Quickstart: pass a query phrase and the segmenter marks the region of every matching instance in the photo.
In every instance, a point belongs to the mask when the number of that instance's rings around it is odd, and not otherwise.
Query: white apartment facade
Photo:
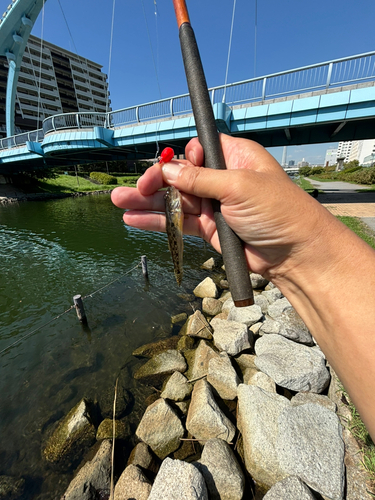
[[[360,165],[365,164],[365,158],[371,155],[375,155],[375,139],[370,139],[366,140],[352,141],[339,142],[338,147],[337,153],[337,157],[345,157],[344,163],[355,160],[358,160]]]
[[[19,75],[16,98],[16,112],[15,119],[16,133],[28,130],[34,130],[40,127],[43,119],[49,116],[61,113],[78,112],[105,112],[111,109],[108,90],[107,75],[102,72],[102,66],[57,46],[30,35],[24,55]],[[0,63],[0,130],[5,136],[5,105],[7,62],[3,57]]]

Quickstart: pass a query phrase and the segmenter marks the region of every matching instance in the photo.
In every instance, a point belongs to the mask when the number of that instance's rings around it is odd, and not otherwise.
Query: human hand
[[[295,258],[300,255],[308,244],[315,240],[318,221],[322,219],[321,205],[294,184],[272,156],[260,145],[252,141],[221,135],[220,138],[228,170],[214,170],[196,167],[203,164],[203,150],[197,139],[190,141],[186,148],[186,160],[173,161],[163,166],[156,164],[148,169],[139,180],[136,188],[117,187],[112,193],[112,200],[115,205],[129,210],[124,215],[124,222],[128,225],[139,228],[156,231],[165,231],[164,200],[164,192],[159,190],[169,184],[176,186],[182,192],[185,217],[184,224],[184,233],[202,237],[220,252],[220,246],[212,211],[210,197],[221,201],[221,211],[227,223],[245,243],[245,254],[251,271],[270,277],[284,268],[296,264],[289,261],[291,257]]]

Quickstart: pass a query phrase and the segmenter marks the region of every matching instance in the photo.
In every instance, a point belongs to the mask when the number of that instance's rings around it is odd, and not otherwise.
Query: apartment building
[[[107,75],[102,72],[102,66],[57,46],[30,35],[23,58],[19,74],[15,107],[15,127],[16,133],[39,128],[46,117],[60,113],[79,112],[105,112],[111,109],[108,90]],[[0,56],[0,136],[6,136],[5,121],[5,102],[8,64],[6,58]]]
[[[358,160],[360,165],[366,164],[365,158],[372,155],[375,155],[375,139],[370,139],[366,140],[352,141],[339,142],[338,147],[337,157],[345,157],[345,162],[353,161],[354,160]]]

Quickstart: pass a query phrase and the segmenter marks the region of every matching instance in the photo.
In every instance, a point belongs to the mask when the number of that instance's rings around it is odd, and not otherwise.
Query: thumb
[[[227,188],[231,181],[229,178],[232,172],[227,170],[217,170],[201,167],[190,166],[183,164],[174,162],[163,165],[162,170],[164,180],[169,184],[174,186],[183,192],[203,198],[213,198],[218,200],[222,200],[227,192]]]

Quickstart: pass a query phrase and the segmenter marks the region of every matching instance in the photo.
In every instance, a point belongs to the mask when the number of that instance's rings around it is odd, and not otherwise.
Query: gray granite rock
[[[269,303],[266,297],[261,294],[260,295],[256,295],[254,298],[254,303],[260,307],[263,314],[266,314],[268,310],[269,304]]]
[[[189,316],[186,327],[186,335],[194,337],[202,338],[210,340],[212,339],[212,333],[211,328],[203,314],[198,310],[196,310],[193,315]]]
[[[226,417],[217,404],[212,393],[211,386],[203,379],[196,382],[193,391],[186,422],[186,429],[197,439],[203,441],[214,438],[219,438],[229,442],[233,439],[236,429],[232,422]]]
[[[268,306],[268,314],[272,319],[277,320],[281,314],[285,312],[287,310],[292,308],[292,306],[286,297],[284,297],[277,300]]]
[[[255,304],[247,307],[237,307],[233,306],[229,311],[228,320],[246,324],[249,327],[254,324],[258,322],[263,318],[263,314],[260,306]]]
[[[95,498],[109,494],[111,469],[111,454],[112,446],[110,440],[104,440],[93,459],[85,464],[79,471],[71,482],[63,496],[64,500],[78,500]],[[91,496],[87,496],[89,492]]]
[[[168,350],[153,357],[137,370],[134,375],[134,378],[144,383],[156,384],[163,381],[175,371],[186,372],[187,366],[184,356],[178,350]]]
[[[294,308],[287,308],[279,317],[278,315],[277,321],[280,325],[280,334],[287,338],[296,342],[304,344],[310,346],[314,346],[314,340],[306,325],[305,324]]]
[[[263,288],[268,284],[268,280],[260,275],[261,274],[251,273],[250,274],[250,278],[252,286],[254,289]]]
[[[266,391],[276,394],[276,385],[273,379],[265,373],[248,369],[244,375],[244,382],[248,385],[254,385]],[[252,370],[252,373],[248,373],[251,371]]]
[[[200,461],[194,464],[202,474],[205,480],[210,496],[210,500],[242,500],[244,493],[245,479],[243,473],[231,448],[226,442],[220,439],[211,439],[205,444]]]
[[[208,270],[212,270],[216,267],[219,267],[220,263],[219,259],[214,259],[216,258],[212,257],[211,258],[205,261],[202,265],[202,269]]]
[[[266,290],[262,292],[262,295],[268,299],[269,304],[273,304],[276,300],[280,299],[284,296],[283,295],[279,289],[275,287],[270,290]]]
[[[175,412],[162,397],[156,401],[147,408],[140,422],[136,431],[137,437],[150,446],[150,447],[158,457],[162,459],[177,449],[181,443],[180,439],[184,434],[184,428]]]
[[[228,314],[232,307],[234,307],[234,302],[232,298],[230,297],[223,302],[222,312],[227,312]]]
[[[200,283],[197,286],[193,291],[193,292],[196,297],[203,298],[207,297],[216,298],[218,297],[218,290],[216,285],[212,279],[213,278],[207,277]]]
[[[261,327],[263,323],[262,322],[258,322],[253,325],[251,325],[249,329],[254,335],[258,335]]]
[[[308,392],[298,392],[290,401],[292,406],[296,406],[309,403],[319,404],[332,412],[336,412],[336,405],[329,397],[319,394]]]
[[[215,318],[210,322],[213,329],[214,344],[220,351],[224,351],[233,356],[253,346],[253,333],[249,331],[247,326],[243,323],[233,321],[223,320]]]
[[[92,422],[92,418],[90,414],[90,402],[83,398],[68,414],[59,424],[47,442],[46,446],[43,451],[43,456],[48,463],[63,469],[70,467],[70,465],[80,459],[86,448],[90,447],[95,442],[96,430]]]
[[[127,466],[132,465],[138,466],[145,470],[149,471],[156,474],[158,469],[158,465],[157,460],[155,456],[150,450],[147,444],[143,442],[139,442],[132,450],[128,459]]]
[[[240,381],[227,353],[221,353],[219,358],[215,357],[210,360],[208,366],[207,382],[215,388],[221,398],[225,400],[234,400],[237,396],[237,387]]]
[[[262,337],[255,342],[255,351],[257,355],[255,362],[257,368],[267,374],[279,385],[288,389],[296,391],[304,391],[320,393],[326,388],[329,383],[330,377],[323,358],[311,348],[291,341],[279,335],[270,334]]]
[[[141,500],[147,500],[150,494],[152,485],[151,484],[142,471],[140,467],[131,464],[126,467],[116,484],[114,491],[114,500],[124,500],[128,499]]]
[[[336,414],[320,405],[312,404],[306,404],[300,406],[284,408],[278,417],[279,431],[276,443],[276,449],[283,469],[287,475],[296,475],[313,489],[332,500],[342,500],[344,495],[345,477],[344,452],[344,444],[342,436],[342,427]]]
[[[296,476],[290,476],[285,479],[275,484],[267,493],[263,498],[263,500],[316,500],[316,498],[308,487]]]
[[[220,300],[212,298],[205,297],[202,302],[202,311],[206,314],[210,316],[214,316],[221,313],[223,305],[223,304]]]
[[[149,496],[147,500],[204,500],[208,500],[208,495],[206,485],[203,477],[195,466],[183,461],[166,458],[163,462],[157,475]]]
[[[169,399],[175,401],[182,401],[187,398],[191,394],[192,390],[192,384],[190,384],[185,376],[179,372],[174,372],[167,382],[160,396],[165,399]]]
[[[255,386],[240,384],[238,388],[238,416],[237,425],[242,435],[246,468],[256,482],[261,486],[268,488],[288,475],[283,469],[278,457],[276,446],[279,430],[278,417],[284,409],[290,406],[290,402],[285,397],[267,392]]]
[[[203,340],[201,340],[198,345],[198,347],[194,350],[184,352],[184,354],[188,363],[188,369],[185,373],[185,376],[190,380],[195,379],[202,376],[207,375],[208,370],[208,366],[209,360],[214,357],[218,357],[219,353],[215,351]]]
[[[270,318],[267,318],[263,323],[261,326],[259,331],[260,335],[267,334],[279,334],[281,329],[281,326],[279,322],[274,320]]]

